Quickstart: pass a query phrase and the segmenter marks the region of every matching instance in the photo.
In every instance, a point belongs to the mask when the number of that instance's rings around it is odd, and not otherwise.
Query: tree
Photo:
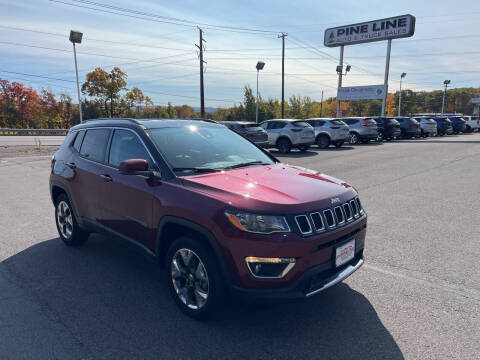
[[[105,113],[107,117],[113,117],[118,114],[118,109],[117,107],[121,98],[121,92],[126,89],[126,80],[127,76],[119,67],[114,67],[109,73],[101,68],[96,68],[93,72],[87,73],[85,82],[82,86],[82,92],[96,98],[103,103]]]

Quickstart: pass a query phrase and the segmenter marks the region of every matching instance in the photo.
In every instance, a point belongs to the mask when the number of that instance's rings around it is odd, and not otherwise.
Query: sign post
[[[405,15],[365,22],[325,29],[324,40],[324,45],[328,47],[335,47],[340,46],[340,68],[342,70],[339,74],[338,86],[339,94],[342,82],[344,46],[370,42],[388,40],[384,81],[385,91],[382,99],[382,116],[385,116],[385,111],[388,92],[388,82],[392,39],[409,37],[413,36],[415,29],[415,17],[409,14]],[[340,101],[337,96],[337,118],[340,113]]]
[[[344,48],[343,44],[340,48],[340,72],[338,72],[338,77],[339,75],[338,82],[338,88],[339,90],[342,86],[343,70],[343,58],[344,52]],[[337,96],[337,118],[340,118],[340,101]]]
[[[388,88],[389,68],[390,64],[391,46],[392,40],[388,38],[387,51],[386,59],[385,74],[384,78],[385,92],[384,97],[382,101],[382,109],[381,116],[385,118],[385,112],[386,104],[388,93]]]

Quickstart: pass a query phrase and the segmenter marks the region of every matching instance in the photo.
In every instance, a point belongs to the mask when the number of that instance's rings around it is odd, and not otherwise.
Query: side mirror
[[[118,171],[124,175],[140,175],[148,177],[150,179],[156,180],[160,180],[161,176],[157,171],[153,171],[148,169],[148,162],[144,159],[128,159],[120,163]]]
[[[122,161],[119,166],[119,172],[126,174],[134,173],[139,171],[143,172],[148,170],[148,162],[144,159],[127,159],[129,160]]]

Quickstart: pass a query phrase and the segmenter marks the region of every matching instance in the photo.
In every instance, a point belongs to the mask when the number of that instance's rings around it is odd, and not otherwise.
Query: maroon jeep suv
[[[170,290],[175,301],[184,312],[193,317],[204,318],[214,314],[229,296],[245,296],[257,298],[307,298],[342,281],[362,265],[367,220],[365,212],[354,188],[347,183],[315,171],[281,163],[267,151],[223,126],[210,121],[109,119],[88,121],[71,129],[59,150],[53,155],[50,182],[51,197],[55,207],[55,218],[60,238],[68,245],[81,245],[91,232],[103,232],[131,241],[157,258],[168,274]]]

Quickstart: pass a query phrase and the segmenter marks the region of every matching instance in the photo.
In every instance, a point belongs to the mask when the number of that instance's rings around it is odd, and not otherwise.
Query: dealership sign
[[[337,99],[342,101],[347,100],[354,100],[377,99],[382,99],[385,97],[386,87],[385,85],[372,85],[368,86],[341,87],[338,88]]]
[[[400,16],[360,23],[332,28],[326,29],[324,39],[324,46],[331,47],[356,44],[368,42],[385,40],[398,38],[409,37],[414,34],[415,26],[415,17],[409,14]]]
[[[472,98],[472,103],[475,104],[480,104],[480,98]]]

